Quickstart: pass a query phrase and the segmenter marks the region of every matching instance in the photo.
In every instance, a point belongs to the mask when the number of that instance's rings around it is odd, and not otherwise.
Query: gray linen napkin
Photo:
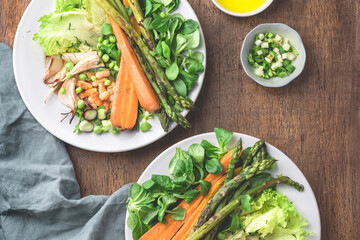
[[[15,82],[12,65],[12,49],[4,43],[0,43],[0,170],[0,240],[39,239],[64,239],[68,240],[75,239],[124,239],[124,227],[126,208],[126,201],[129,195],[129,184],[123,187],[111,196],[89,196],[81,198],[72,163],[63,143],[54,137],[39,125],[26,108],[18,92]]]

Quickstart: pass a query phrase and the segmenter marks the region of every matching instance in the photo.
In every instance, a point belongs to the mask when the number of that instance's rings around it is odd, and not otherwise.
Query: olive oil
[[[257,9],[264,4],[265,0],[217,0],[219,4],[229,11],[239,13],[248,13],[253,11]]]

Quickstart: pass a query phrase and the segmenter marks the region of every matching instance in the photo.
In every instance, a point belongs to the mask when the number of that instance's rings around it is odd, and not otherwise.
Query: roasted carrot
[[[138,110],[138,99],[128,72],[125,59],[122,57],[120,67],[115,87],[114,94],[114,98],[112,104],[111,111],[111,115],[110,119],[113,126],[117,127],[123,130],[131,129],[135,126],[137,118]]]
[[[179,235],[176,234],[179,230],[186,222],[191,221],[195,219],[193,226],[196,222],[202,211],[208,201],[222,186],[224,182],[226,170],[230,162],[232,155],[232,149],[219,160],[223,166],[223,170],[220,174],[214,175],[209,173],[204,180],[211,182],[212,186],[206,196],[204,197],[200,194],[195,198],[189,204],[183,201],[177,206],[184,208],[187,213],[185,219],[181,221],[174,220],[168,215],[165,216],[166,223],[159,222],[154,226],[139,239],[142,240],[169,240]],[[199,190],[199,187],[196,189]],[[196,215],[199,214],[199,216]],[[184,236],[181,237],[184,238]]]
[[[120,49],[122,53],[123,59],[125,59],[129,75],[130,74],[132,82],[138,98],[141,106],[147,111],[152,113],[160,110],[160,103],[159,99],[151,85],[145,75],[140,64],[131,47],[127,39],[125,34],[118,24],[108,15],[109,20],[112,26],[115,37],[116,36]]]

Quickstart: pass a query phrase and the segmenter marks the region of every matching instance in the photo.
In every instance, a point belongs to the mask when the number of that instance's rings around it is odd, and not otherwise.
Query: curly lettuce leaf
[[[94,2],[94,0],[82,0],[85,11],[86,11],[88,20],[93,23],[98,25],[102,25],[106,22],[108,22],[108,20],[105,11]]]
[[[306,221],[299,213],[285,195],[276,190],[271,189],[267,189],[260,195],[254,199],[251,204],[251,213],[246,212],[241,215],[240,218],[243,223],[244,229],[229,238],[232,239],[251,239],[251,234],[260,237],[265,240],[277,239],[278,240],[303,240],[306,236],[311,235],[303,228],[308,225]]]
[[[56,11],[54,11],[58,13],[62,12],[71,11],[71,10],[80,9],[84,7],[83,2],[82,0],[56,0]]]
[[[44,50],[47,55],[53,55],[68,52],[87,52],[96,49],[97,40],[101,33],[101,26],[106,20],[106,13],[92,0],[56,0],[56,11],[42,16],[39,20],[41,23],[39,32],[35,34],[33,39],[39,42],[40,45],[44,47]]]

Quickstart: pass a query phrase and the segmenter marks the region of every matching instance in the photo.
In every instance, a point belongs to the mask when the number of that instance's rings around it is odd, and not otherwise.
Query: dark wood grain
[[[188,118],[193,125],[191,130],[176,129],[164,138],[151,145],[138,150],[125,153],[113,154],[93,153],[70,146],[67,147],[72,158],[83,196],[91,194],[111,194],[126,183],[135,181],[150,162],[161,152],[176,142],[199,133],[210,132],[217,126],[258,137],[265,137],[269,142],[283,151],[297,164],[310,183],[314,191],[319,205],[322,221],[322,239],[336,240],[345,239],[360,239],[360,158],[360,90],[360,12],[359,1],[328,0],[276,1],[264,12],[257,16],[246,18],[237,18],[226,15],[218,10],[210,1],[189,0],[198,15],[206,38],[208,62],[205,83],[196,105],[198,109],[196,114],[191,113]],[[266,22],[282,22],[296,29],[302,37],[307,51],[307,62],[303,73],[291,84],[279,89],[264,88],[248,78],[242,69],[239,55],[242,42],[247,33],[255,26]],[[0,40],[12,45],[16,28],[22,14],[30,0],[0,0]]]

